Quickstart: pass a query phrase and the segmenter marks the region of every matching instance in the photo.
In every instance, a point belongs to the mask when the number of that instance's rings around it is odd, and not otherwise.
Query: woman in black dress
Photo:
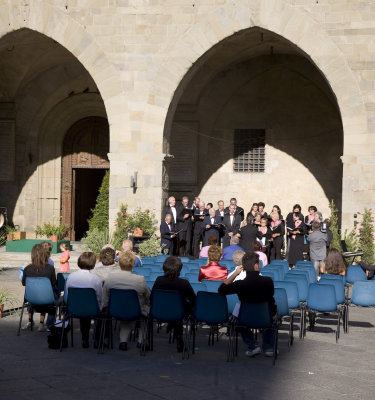
[[[305,229],[306,231],[305,225],[303,221],[303,217],[301,213],[294,213],[294,221],[293,226],[288,225],[289,249],[288,257],[288,261],[290,266],[294,267],[297,261],[303,260],[303,252]]]
[[[250,217],[253,221],[255,218],[256,214],[258,211],[258,203],[253,203],[253,204],[250,210],[247,215],[247,220]]]
[[[262,245],[262,251],[267,255],[267,259],[269,259],[270,251],[269,240],[271,239],[272,235],[270,228],[268,226],[268,219],[266,218],[261,218],[260,225],[258,228],[260,239],[259,239]]]
[[[272,212],[270,215],[271,219],[270,228],[271,233],[270,244],[270,261],[275,260],[281,260],[281,250],[285,233],[285,228],[283,222],[279,218],[279,212]]]

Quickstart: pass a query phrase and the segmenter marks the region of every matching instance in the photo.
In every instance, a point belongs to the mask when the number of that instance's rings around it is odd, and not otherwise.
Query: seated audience
[[[242,267],[242,260],[245,253],[244,251],[238,250],[233,255],[233,260],[236,267]],[[235,281],[239,280],[243,280],[246,276],[246,271],[242,270],[242,272],[238,275],[236,276]],[[228,278],[234,273],[236,272],[234,271],[228,275]]]
[[[259,275],[260,268],[258,255],[250,252],[246,252],[242,259],[242,267],[238,266],[233,274],[227,279],[223,283],[217,290],[224,295],[237,294],[241,303],[249,303],[268,302],[273,317],[276,324],[277,311],[274,298],[274,287],[272,279],[268,277],[263,277]],[[252,357],[262,352],[259,346],[252,330],[245,328],[241,330],[242,339],[249,348],[245,353],[248,357]],[[274,339],[275,341],[274,332],[270,329],[264,329],[262,333],[263,338],[262,343],[263,351],[266,356],[273,356]],[[244,269],[246,273],[246,278],[235,282],[236,277],[240,275]]]
[[[208,257],[208,250],[211,245],[218,245],[218,240],[216,236],[212,235],[208,237],[208,245],[203,247],[202,248],[199,255],[199,258]]]
[[[368,279],[372,279],[374,275],[375,269],[375,265],[370,265],[366,263],[359,258],[357,258],[356,261],[366,273],[368,277]]]
[[[133,252],[133,243],[131,240],[127,239],[125,241],[124,239],[122,246],[123,252],[130,252],[135,255],[135,263],[133,267],[135,268],[142,267],[142,263],[140,257]],[[119,252],[118,253],[119,255]],[[121,266],[120,267],[121,269]]]
[[[163,266],[164,275],[157,278],[154,284],[152,291],[156,289],[165,290],[174,290],[180,292],[185,308],[185,314],[190,316],[195,302],[195,294],[193,289],[187,280],[179,278],[180,272],[182,268],[182,261],[177,257],[171,256],[164,261]],[[177,339],[177,348],[178,352],[182,352],[184,347],[183,336],[183,328],[182,323],[175,323],[173,324],[169,324],[169,329],[174,329],[174,338]]]
[[[115,260],[115,251],[113,245],[105,245],[100,253],[100,262],[96,264],[94,269],[93,269],[92,273],[96,275],[104,282],[110,272],[114,270],[119,270],[119,266],[117,264]]]
[[[253,245],[253,251],[258,255],[260,262],[261,260],[264,268],[268,263],[268,259],[266,254],[262,252],[262,246],[260,242],[258,241],[254,241],[252,245]]]
[[[222,250],[219,246],[211,245],[208,251],[208,264],[200,268],[199,276],[198,279],[200,283],[203,280],[213,280],[217,281],[226,279],[228,274],[227,268],[220,265],[219,264],[222,254]]]
[[[66,288],[69,296],[69,288],[91,288],[95,290],[99,307],[101,307],[102,301],[102,281],[98,276],[89,272],[94,269],[96,261],[95,253],[90,252],[83,252],[78,259],[77,264],[80,269],[70,274],[66,282]],[[91,323],[91,318],[80,318],[80,327],[82,338],[82,348],[89,348],[89,334]]]
[[[24,268],[22,280],[22,285],[25,286],[27,277],[46,277],[50,280],[56,301],[58,299],[59,295],[57,287],[56,276],[54,267],[48,263],[48,253],[45,246],[41,243],[33,246],[31,253],[31,264],[30,264]],[[56,309],[54,305],[48,306],[34,306],[30,304],[27,306],[28,314],[28,322],[23,328],[23,330],[33,329],[32,328],[34,324],[33,317],[35,311],[40,313],[40,317],[38,331],[44,331],[49,328],[55,323],[55,315]],[[46,312],[48,315],[46,326],[44,324]]]
[[[41,242],[40,244],[43,246],[47,254],[48,258],[48,263],[54,267],[54,262],[50,257],[53,247],[53,246],[51,242]]]
[[[322,273],[337,275],[346,275],[346,265],[341,253],[336,249],[330,249],[324,263],[322,263],[320,268]]]
[[[239,251],[237,250],[244,251],[242,247],[239,246],[239,243],[240,239],[236,236],[232,236],[230,240],[230,245],[224,248],[223,251],[222,259],[228,260],[232,260],[234,252]]]
[[[132,289],[136,291],[138,296],[143,316],[147,316],[149,312],[149,305],[150,291],[143,276],[137,275],[132,273],[133,266],[135,265],[136,257],[130,250],[125,252],[119,253],[119,261],[120,271],[115,270],[109,273],[107,278],[103,287],[103,307],[107,307],[109,301],[111,289]],[[127,350],[127,343],[131,332],[135,327],[135,321],[120,321],[120,342],[119,349],[125,351]],[[138,338],[138,347],[142,344],[141,338]]]

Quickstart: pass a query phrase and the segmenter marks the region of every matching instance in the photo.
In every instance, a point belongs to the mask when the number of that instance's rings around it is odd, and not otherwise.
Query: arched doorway
[[[297,201],[305,208],[314,203],[327,217],[329,200],[333,199],[341,209],[343,136],[341,117],[335,96],[322,73],[297,46],[275,33],[256,27],[241,31],[225,39],[205,53],[188,72],[175,92],[166,121],[164,136],[164,152],[173,156],[165,164],[164,187],[167,194],[182,195],[200,195],[204,200],[214,202],[222,199],[227,202],[231,196],[237,197],[241,206],[249,208],[252,202],[264,201],[268,212],[274,203],[287,211]]]
[[[63,147],[62,170],[62,220],[69,229],[70,240],[80,240],[88,229],[88,219],[91,215],[91,210],[94,206],[105,171],[109,169],[108,153],[109,151],[109,129],[107,120],[99,117],[88,117],[78,121],[69,129],[64,138]]]

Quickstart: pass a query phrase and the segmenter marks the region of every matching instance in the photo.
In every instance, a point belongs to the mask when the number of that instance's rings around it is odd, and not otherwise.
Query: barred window
[[[264,172],[265,168],[265,129],[235,129],[234,134],[234,151],[233,168],[234,172]]]

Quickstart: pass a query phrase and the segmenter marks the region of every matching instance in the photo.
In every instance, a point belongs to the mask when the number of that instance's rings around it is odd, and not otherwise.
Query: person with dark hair
[[[277,309],[274,298],[274,287],[272,279],[268,277],[263,277],[259,274],[260,268],[258,255],[253,252],[247,252],[243,255],[242,262],[242,266],[238,266],[233,274],[225,280],[218,290],[222,295],[237,294],[241,303],[251,303],[268,302],[272,315],[276,324],[277,314]],[[245,353],[249,358],[261,353],[261,350],[255,338],[252,330],[248,329],[241,329],[242,338],[248,348]],[[273,356],[274,341],[275,339],[272,329],[264,329],[262,333],[263,339],[262,343],[263,351],[266,356]],[[246,271],[246,279],[234,281],[239,274],[243,271],[242,270]]]
[[[312,233],[307,236],[307,240],[309,244],[310,259],[314,266],[315,272],[318,278],[320,271],[320,267],[325,259],[327,254],[326,251],[327,241],[327,237],[326,233],[321,232],[321,224],[317,221],[312,221]]]
[[[212,208],[213,208],[213,203],[209,202],[206,204],[206,209],[208,210]]]
[[[207,216],[208,212],[205,207],[205,204],[202,200],[199,204],[199,209],[196,210],[194,215],[193,216],[194,223],[193,234],[193,244],[192,249],[193,255],[196,259],[197,258],[199,257],[200,245],[201,242],[203,237],[203,229],[204,227],[203,222]]]
[[[222,220],[221,222],[221,217],[216,215],[215,210],[211,207],[208,211],[208,215],[206,215],[202,223],[203,239],[203,246],[207,246],[208,240],[209,237],[213,235],[217,238],[217,242],[219,242],[220,238],[221,226]]]
[[[50,280],[56,301],[58,298],[58,293],[55,270],[53,266],[48,263],[48,253],[44,244],[40,243],[33,246],[31,253],[31,264],[25,267],[22,278],[22,285],[25,286],[27,277],[46,277]],[[27,308],[28,312],[28,322],[23,328],[23,330],[33,329],[32,328],[34,324],[33,319],[34,312],[40,312],[40,321],[38,331],[44,331],[52,326],[54,322],[56,309],[54,306],[34,306],[29,304]],[[46,323],[46,327],[44,324],[46,312],[48,315]]]
[[[240,217],[240,221],[241,223],[244,219],[244,212],[243,208],[238,206],[236,198],[231,198],[230,201],[230,205],[225,209],[226,213],[226,214],[230,213],[230,206],[233,206],[233,212],[235,216],[239,216]]]
[[[117,264],[115,260],[115,248],[110,244],[106,244],[102,249],[100,253],[100,262],[96,264],[94,269],[93,269],[92,273],[96,275],[104,282],[109,273],[114,270],[119,270],[119,266]]]
[[[264,211],[265,205],[265,203],[263,202],[259,202],[258,205],[258,212],[260,212],[262,218],[267,218],[268,216],[266,212]]]
[[[314,215],[316,211],[317,213],[317,208],[314,206],[309,206],[308,211],[308,215],[306,215],[305,219],[305,223],[307,231],[310,233],[312,232],[312,224],[314,220]]]
[[[99,308],[102,306],[102,281],[98,276],[90,272],[94,269],[96,261],[96,257],[94,253],[90,252],[83,252],[78,259],[77,264],[80,269],[70,274],[67,278],[65,290],[69,293],[69,288],[91,288],[95,290]],[[82,338],[82,348],[89,348],[89,333],[91,325],[91,318],[80,318],[80,327]]]
[[[268,264],[268,259],[266,254],[262,251],[262,247],[261,243],[257,240],[255,240],[252,244],[252,250],[250,251],[256,252],[254,253],[258,254],[259,260],[262,261],[263,267],[267,266]]]
[[[293,207],[293,211],[288,214],[286,220],[286,227],[293,228],[294,226],[294,222],[298,213],[299,217],[302,217],[302,222],[303,220],[303,216],[301,213],[301,207],[299,204],[295,204]]]
[[[226,267],[220,265],[219,262],[222,255],[222,250],[220,246],[212,245],[208,250],[208,264],[205,266],[201,266],[198,279],[200,283],[203,280],[213,280],[217,281],[226,279],[228,275],[228,271]]]
[[[212,235],[208,237],[207,244],[206,246],[202,247],[201,252],[200,250],[199,258],[208,257],[208,250],[210,246],[214,245],[218,245],[218,240],[216,236]]]
[[[293,218],[294,222],[292,227],[288,226],[289,247],[288,260],[290,267],[294,268],[296,262],[302,260],[303,260],[303,254],[304,236],[306,232],[302,214],[298,213],[294,213]]]
[[[329,250],[326,258],[322,264],[320,268],[321,268],[321,273],[331,274],[336,275],[346,275],[346,265],[343,257],[341,252],[336,249],[333,248]]]
[[[256,226],[257,230],[261,225],[261,218],[262,220],[261,213],[256,211],[255,216],[253,220],[253,225]]]
[[[256,212],[257,214],[259,210],[258,209],[258,203],[253,203],[251,208],[249,212],[248,212],[246,217],[247,219],[251,218],[253,221],[255,218]]]
[[[272,209],[272,212],[277,212],[279,215],[279,220],[283,221],[283,218],[280,207],[278,205],[274,205]]]
[[[191,250],[193,230],[193,226],[192,213],[193,215],[192,207],[189,206],[189,198],[183,195],[181,203],[177,208],[177,228],[180,247],[179,248],[179,256],[187,256],[191,255]]]
[[[248,214],[246,220],[246,225],[240,228],[240,240],[239,244],[240,246],[245,252],[253,250],[252,245],[252,244],[256,239],[261,237],[261,235],[257,228],[257,226],[253,224],[253,216]]]
[[[165,216],[165,220],[161,223],[160,228],[161,239],[160,240],[160,245],[162,248],[162,253],[165,254],[169,255],[173,255],[175,243],[176,242],[175,238],[176,238],[175,232],[176,232],[175,224],[173,222],[173,218],[171,214],[167,213]]]
[[[53,247],[53,246],[51,242],[45,242],[45,241],[40,243],[44,248],[47,253],[48,261],[48,263],[54,267],[54,262],[50,257]]]
[[[223,247],[225,247],[229,246],[230,242],[230,238],[233,236],[238,236],[239,238],[239,233],[241,222],[241,220],[240,215],[236,215],[235,212],[235,208],[233,204],[232,203],[229,207],[229,213],[224,215],[223,224],[225,228],[225,234],[223,238]]]
[[[171,256],[164,261],[163,266],[164,276],[159,276],[153,285],[152,292],[156,289],[163,290],[174,290],[179,292],[184,303],[185,315],[190,315],[194,306],[196,297],[194,291],[187,279],[179,278],[180,272],[182,268],[182,261],[177,257]],[[184,344],[182,336],[183,330],[182,323],[175,323],[173,324],[169,324],[169,329],[174,329],[174,336],[177,340],[177,349],[179,353],[183,351]]]
[[[285,228],[283,222],[280,220],[278,212],[273,212],[270,214],[271,220],[269,228],[271,233],[271,236],[269,240],[270,244],[270,261],[275,260],[281,260],[281,251],[283,243],[285,232]]]

